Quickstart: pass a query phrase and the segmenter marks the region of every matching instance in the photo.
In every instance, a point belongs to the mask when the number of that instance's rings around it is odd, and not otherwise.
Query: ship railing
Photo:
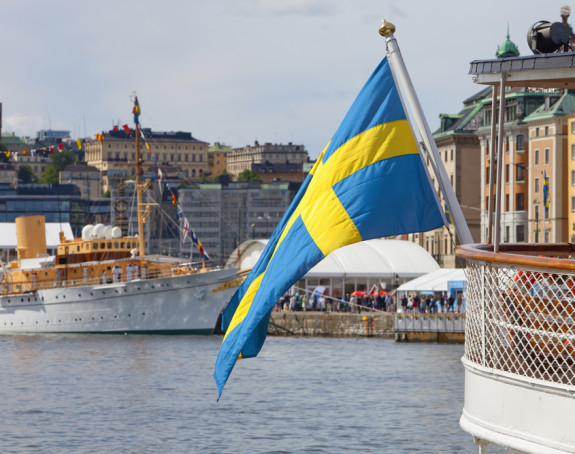
[[[68,265],[68,278],[44,279],[38,276],[24,283],[14,283],[10,278],[10,273],[6,273],[0,290],[1,294],[18,294],[53,288],[77,287],[89,285],[100,285],[104,283],[101,274],[102,267],[107,267],[106,285],[115,283],[112,268],[117,264],[123,268],[119,282],[127,282],[128,276],[125,268],[129,262],[134,263],[136,259],[132,258],[117,259]],[[190,262],[180,258],[164,257],[151,255],[137,258],[148,260],[152,262],[168,265],[152,269],[144,267],[138,270],[138,274],[132,273],[131,280],[145,280],[197,273],[209,269],[219,269],[218,262],[209,263],[199,262]],[[91,270],[100,270],[97,275],[92,275]],[[84,276],[84,268],[91,271]],[[69,271],[74,269],[78,269],[77,274]]]
[[[467,292],[467,305],[465,339],[465,360],[501,376],[512,375],[516,378],[562,388],[575,386],[575,300],[575,246],[570,244],[537,245],[531,244],[504,244],[496,254],[490,245],[470,245],[458,247],[457,254],[466,260]]]

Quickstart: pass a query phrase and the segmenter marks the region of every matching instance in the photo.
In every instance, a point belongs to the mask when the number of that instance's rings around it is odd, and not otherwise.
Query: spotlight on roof
[[[530,48],[534,54],[539,54],[559,52],[565,52],[569,51],[569,46],[570,32],[568,27],[560,22],[539,21],[531,26],[527,34],[527,41]]]

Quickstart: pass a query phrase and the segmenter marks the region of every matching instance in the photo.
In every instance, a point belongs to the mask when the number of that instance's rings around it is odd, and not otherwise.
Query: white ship
[[[512,452],[529,453],[575,453],[575,435],[571,419],[575,412],[575,264],[573,260],[575,248],[573,243],[519,244],[500,244],[501,202],[507,190],[501,179],[503,165],[510,157],[504,146],[504,138],[514,133],[504,131],[506,88],[511,86],[530,87],[536,90],[575,89],[575,52],[561,52],[493,60],[473,61],[470,72],[478,83],[488,84],[499,90],[499,132],[492,126],[491,144],[497,144],[498,156],[495,161],[493,151],[489,159],[498,164],[494,222],[489,218],[489,225],[494,225],[493,240],[487,244],[458,247],[457,254],[467,261],[468,292],[465,351],[463,362],[465,370],[465,401],[460,424],[463,429],[473,435],[480,453],[486,453],[491,444],[502,446]],[[552,222],[564,223],[567,231],[567,220],[558,218],[555,209],[564,200],[567,207],[567,194],[556,193],[550,216],[543,220],[544,229],[550,228]],[[557,153],[548,166],[564,166],[564,182],[573,168],[557,144]],[[573,116],[562,124],[564,129],[549,133],[553,141],[566,140],[567,127],[574,128]],[[543,174],[543,170],[534,159],[529,159],[529,171]],[[548,28],[531,35],[534,39],[550,37],[552,30]],[[569,30],[563,32],[562,48],[569,37]],[[542,203],[540,199],[530,200],[529,206]],[[556,37],[561,24],[555,23]],[[537,139],[538,133],[534,131],[533,137]]]
[[[240,281],[236,269],[197,270],[188,265],[180,265],[163,257],[129,257],[136,240],[128,238],[96,238],[88,240],[78,239],[61,243],[56,256],[49,257],[35,246],[38,239],[44,239],[44,216],[27,216],[17,219],[18,232],[26,231],[34,241],[26,243],[19,240],[18,249],[20,259],[3,268],[0,299],[0,333],[151,333],[212,334],[220,312],[231,297]],[[114,279],[114,267],[123,271]]]
[[[18,259],[0,267],[0,333],[138,333],[212,334],[220,313],[243,279],[236,269],[207,268],[204,264],[189,264],[170,257],[145,255],[144,235],[124,237],[120,228],[101,225],[84,227],[81,238],[67,240],[62,232],[56,255],[47,255],[44,215],[22,216],[16,219]],[[136,122],[136,179],[138,210],[138,232],[144,232],[141,196],[145,185],[140,184],[139,122]]]

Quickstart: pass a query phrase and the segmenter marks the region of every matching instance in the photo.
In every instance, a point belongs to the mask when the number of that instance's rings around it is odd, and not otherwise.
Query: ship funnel
[[[17,252],[19,261],[23,259],[34,258],[47,253],[45,222],[45,217],[42,215],[32,215],[30,216],[24,216],[16,218]]]

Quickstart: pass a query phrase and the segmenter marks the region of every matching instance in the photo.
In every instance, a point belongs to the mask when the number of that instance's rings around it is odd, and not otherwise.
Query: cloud
[[[335,13],[334,3],[323,0],[258,0],[258,9],[265,14],[280,16],[288,15],[301,16],[329,16]]]
[[[3,128],[3,132],[16,132],[20,135],[35,137],[37,132],[43,128],[43,119],[38,115],[27,116],[25,115],[15,114],[11,115],[5,116],[3,120],[4,123]]]

